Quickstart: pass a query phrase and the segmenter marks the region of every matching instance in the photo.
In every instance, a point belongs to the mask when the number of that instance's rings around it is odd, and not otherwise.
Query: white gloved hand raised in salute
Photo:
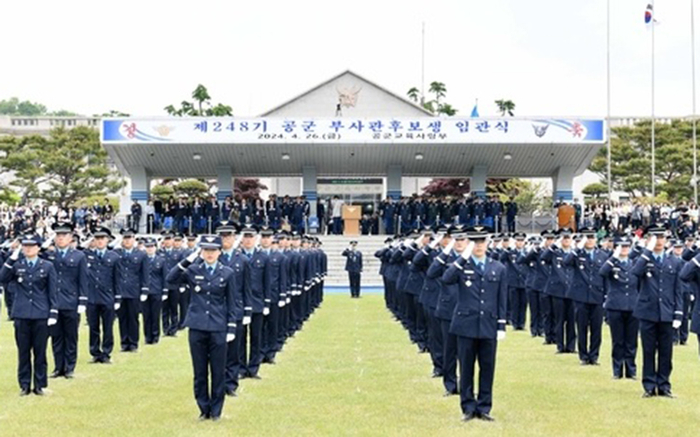
[[[201,250],[201,248],[198,248],[190,254],[186,259],[187,262],[192,263],[198,258]]]
[[[466,260],[467,260],[471,257],[472,251],[474,247],[474,243],[473,241],[469,241],[464,251],[462,252],[461,257]]]
[[[654,235],[652,235],[648,240],[646,246],[645,246],[647,250],[652,251],[654,251],[657,241],[657,237]]]
[[[431,249],[435,249],[440,243],[444,236],[442,235],[444,234],[438,234],[435,238],[434,240],[429,243],[429,246]]]
[[[230,333],[226,335],[226,341],[227,343],[231,342],[235,340],[235,334]]]
[[[619,260],[620,260],[620,256],[622,247],[623,246],[619,245],[615,248],[613,255],[613,258]]]
[[[442,251],[445,255],[449,255],[453,249],[455,244],[456,239],[452,239],[445,248],[444,247]]]

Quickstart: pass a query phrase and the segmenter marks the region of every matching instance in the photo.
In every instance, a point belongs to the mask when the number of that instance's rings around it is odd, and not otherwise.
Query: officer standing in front
[[[165,286],[168,290],[167,294],[168,298],[162,302],[163,335],[171,337],[176,336],[179,325],[182,320],[178,315],[180,295],[179,286],[175,284],[170,284],[166,282]],[[182,252],[173,247],[173,234],[169,231],[162,231],[163,238],[161,248],[158,252],[164,259],[164,271],[168,272],[182,260]]]
[[[449,331],[458,336],[458,353],[461,371],[460,398],[464,422],[476,418],[486,421],[494,421],[490,413],[492,406],[492,390],[495,372],[497,341],[505,339],[508,281],[506,269],[500,262],[490,259],[486,255],[488,231],[483,227],[473,227],[466,230],[470,243],[461,255],[443,275],[442,279],[445,284],[459,284],[457,303]],[[478,399],[474,395],[474,364],[477,359],[479,364],[479,388]]]
[[[30,394],[33,373],[34,393],[40,396],[44,394],[43,390],[47,385],[47,367],[46,352],[48,337],[48,328],[56,324],[58,313],[57,305],[58,301],[55,270],[52,263],[38,257],[42,240],[39,235],[32,234],[21,237],[21,248],[24,258],[19,261],[20,247],[15,248],[0,270],[0,281],[15,286],[15,300],[12,310],[12,317],[14,321],[16,343],[18,348],[18,378],[22,397]]]
[[[649,238],[645,249],[637,259],[631,272],[639,278],[639,297],[633,314],[640,322],[640,331],[643,353],[643,377],[642,382],[644,390],[643,397],[663,396],[672,398],[670,378],[671,374],[674,330],[680,327],[683,314],[680,274],[682,261],[665,253],[666,231],[661,225],[654,225],[647,229]]]
[[[346,257],[345,271],[348,271],[350,288],[351,298],[359,298],[361,289],[361,274],[363,266],[362,257],[362,253],[356,249],[358,244],[357,241],[350,241],[350,248],[345,249],[342,253],[342,256]]]
[[[182,261],[168,273],[166,280],[172,283],[187,283],[193,291],[185,322],[189,330],[188,337],[194,372],[194,393],[200,412],[200,420],[210,419],[216,421],[220,419],[225,399],[225,375],[227,344],[235,340],[236,323],[242,316],[242,307],[237,305],[235,277],[233,270],[218,261],[221,251],[221,236],[203,236],[200,243],[202,262],[195,262],[200,255],[200,251],[195,251]]]
[[[55,367],[50,377],[55,378],[63,376],[68,379],[72,378],[76,367],[78,351],[78,331],[80,318],[79,314],[85,313],[88,299],[87,292],[88,288],[87,259],[84,253],[70,247],[73,237],[74,224],[68,222],[62,223],[53,223],[52,228],[56,234],[54,239],[55,251],[47,252],[44,258],[52,263],[56,272],[58,297],[57,306],[58,312],[57,323],[48,330],[52,339],[52,345]]]

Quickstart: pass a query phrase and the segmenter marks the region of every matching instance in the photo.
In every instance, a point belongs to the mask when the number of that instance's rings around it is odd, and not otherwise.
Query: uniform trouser
[[[636,366],[635,361],[637,350],[637,339],[639,328],[639,321],[633,315],[632,311],[625,311],[607,310],[607,317],[610,328],[612,340],[612,357],[613,375],[620,377],[632,377],[636,376]]]
[[[515,217],[509,217],[507,218],[507,222],[508,232],[510,233],[514,233],[515,231]]]
[[[113,325],[115,316],[115,312],[112,305],[94,304],[88,304],[87,309],[87,315],[89,327],[89,334],[90,352],[93,357],[99,360],[104,360],[110,358],[114,343],[113,330]],[[102,334],[102,341],[99,340]]]
[[[525,288],[517,287],[509,287],[510,301],[512,305],[511,312],[511,324],[516,329],[524,329],[525,325],[527,306],[527,297]]]
[[[77,360],[78,329],[80,317],[76,310],[59,310],[56,324],[48,328],[52,343],[52,348],[55,366],[54,370],[61,375],[74,372]]]
[[[18,350],[18,381],[21,389],[29,390],[31,387],[32,375],[35,389],[47,387],[47,364],[46,353],[48,338],[48,332],[47,319],[15,319],[14,322],[16,343]]]
[[[184,291],[180,292],[178,300],[179,312],[179,320],[178,329],[182,330],[185,328],[184,323],[186,318],[187,312],[191,297],[191,291],[187,286]]]
[[[405,323],[406,327],[409,331],[409,335],[411,339],[414,343],[418,342],[418,337],[415,324],[416,318],[416,313],[415,302],[412,294],[407,293],[403,293],[405,305]]]
[[[236,391],[239,385],[239,375],[241,371],[240,351],[241,347],[241,343],[245,342],[244,327],[241,320],[236,321],[237,326],[234,341],[227,343],[226,365],[225,372],[225,391]]]
[[[194,374],[194,395],[201,413],[210,417],[220,417],[222,412],[225,398],[225,385],[224,380],[227,350],[226,331],[213,332],[190,329],[188,335]]]
[[[428,336],[427,325],[425,317],[425,313],[422,305],[419,301],[419,295],[409,295],[413,298],[415,309],[415,326],[418,344],[422,348],[426,348],[428,345]]]
[[[539,336],[543,334],[542,312],[541,309],[541,292],[530,288],[527,292],[529,302],[530,310],[530,330],[532,336]]]
[[[288,322],[289,306],[285,301],[285,306],[279,309],[278,328],[277,336],[276,351],[281,350],[287,337],[287,326]],[[287,298],[280,297],[280,300]]]
[[[540,293],[541,305],[540,309],[541,313],[543,328],[543,332],[547,343],[555,343],[554,314],[552,297],[544,292]]]
[[[251,323],[244,327],[244,340],[241,345],[242,351],[241,371],[250,377],[257,375],[262,361],[262,349],[263,321],[264,317],[262,313],[253,313],[251,319]],[[249,350],[249,356],[247,352],[248,343],[250,345]]]
[[[554,308],[555,326],[555,334],[558,352],[575,352],[576,336],[574,302],[570,299],[557,297],[552,298]]]
[[[168,289],[168,299],[164,300],[162,306],[163,328],[164,335],[175,335],[179,325],[178,312],[178,304],[180,296],[179,289]]]
[[[687,342],[689,334],[689,317],[692,311],[692,303],[690,299],[690,293],[683,293],[683,315],[681,321],[681,325],[679,329],[675,331],[674,336],[674,340],[679,341],[684,344]]]
[[[464,414],[474,413],[489,414],[492,406],[492,390],[494,378],[497,343],[497,339],[485,339],[469,338],[458,336],[458,353],[461,373],[460,390],[461,409]],[[479,387],[478,398],[474,397],[474,366],[477,359],[479,364]]]
[[[302,324],[301,301],[301,295],[293,296],[291,301],[290,330],[290,334],[300,329]]]
[[[146,344],[151,344],[159,342],[160,332],[160,324],[162,301],[162,294],[149,294],[147,300],[142,303],[142,310],[144,322],[144,336]]]
[[[444,357],[442,331],[440,321],[434,314],[435,309],[424,305],[425,311],[425,317],[427,322],[429,334],[429,346],[433,367],[433,371],[438,374],[442,374],[444,366]]]
[[[450,332],[449,333],[451,321],[449,320],[439,319],[443,343],[443,383],[447,392],[454,393],[458,393],[457,384],[457,365],[458,337]]]
[[[273,360],[277,349],[278,341],[280,309],[277,304],[278,299],[274,301],[274,299],[270,307],[270,314],[263,319],[263,344],[262,351],[263,357],[267,360]]]
[[[644,320],[640,320],[640,330],[643,352],[643,376],[642,383],[645,391],[651,392],[657,389],[660,391],[671,391],[670,376],[672,369],[673,335],[672,322],[655,322]]]
[[[576,302],[576,320],[578,335],[578,342],[579,356],[580,360],[590,363],[594,363],[598,361],[602,335],[603,311],[601,304],[595,304]]]
[[[119,320],[120,337],[122,350],[127,350],[131,351],[138,349],[139,333],[139,322],[138,318],[139,310],[139,299],[127,298],[122,298],[121,307],[117,312]]]
[[[360,272],[348,272],[349,277],[350,289],[351,297],[360,297],[360,286],[361,276]]]

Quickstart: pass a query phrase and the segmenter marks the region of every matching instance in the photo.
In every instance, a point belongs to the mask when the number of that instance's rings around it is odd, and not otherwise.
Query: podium
[[[362,207],[358,205],[354,206],[350,205],[344,205],[342,208],[342,217],[344,221],[344,230],[343,235],[348,236],[360,236],[360,229],[359,222],[361,218],[362,211]]]

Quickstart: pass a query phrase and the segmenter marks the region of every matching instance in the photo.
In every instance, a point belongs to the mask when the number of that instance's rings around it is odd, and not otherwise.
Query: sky
[[[14,96],[45,104],[50,110],[67,109],[83,114],[103,113],[113,109],[139,116],[164,115],[163,107],[189,98],[193,89],[200,83],[208,88],[214,102],[229,104],[236,116],[256,116],[348,69],[402,96],[413,86],[421,88],[421,28],[425,22],[425,82],[445,82],[448,103],[468,115],[478,98],[480,116],[497,116],[495,99],[509,99],[515,102],[517,116],[606,116],[606,94],[607,0],[560,0],[350,1],[168,1],[152,0],[108,2],[70,0],[56,1],[5,1],[1,9],[0,100]],[[611,116],[649,116],[651,112],[651,31],[643,22],[646,0],[610,0]],[[690,0],[657,0],[655,36],[655,113],[659,116],[679,116],[692,114],[691,31]]]

